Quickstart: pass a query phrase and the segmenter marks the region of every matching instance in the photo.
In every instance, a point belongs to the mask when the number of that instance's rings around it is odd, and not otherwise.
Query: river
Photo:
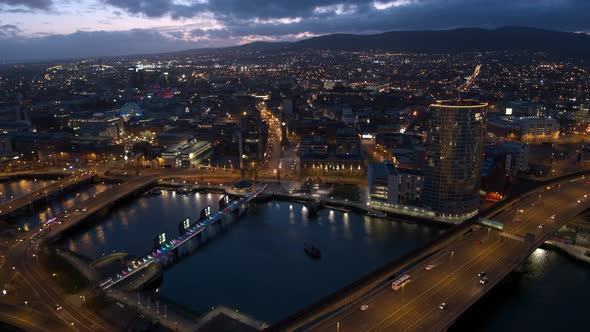
[[[256,209],[196,252],[165,271],[163,281],[159,288],[160,295],[199,313],[204,313],[213,306],[224,305],[244,312],[266,322],[273,322],[325,296],[376,268],[410,251],[419,245],[438,236],[442,231],[439,227],[404,223],[368,217],[351,212],[346,213],[327,209],[321,211],[317,217],[309,218],[303,205],[286,202],[270,202],[257,205]],[[557,252],[538,249],[519,270],[512,273],[463,316],[449,331],[502,331],[523,330],[552,331],[565,326],[585,329],[585,301],[590,297],[590,269]],[[93,258],[115,251],[124,251],[138,257],[151,249],[153,238],[163,231],[169,236],[177,234],[177,224],[187,216],[194,220],[204,206],[211,205],[215,208],[221,196],[216,194],[197,194],[181,195],[165,189],[160,197],[141,197],[116,209],[100,223],[64,242],[67,248]],[[311,242],[322,250],[322,258],[318,260],[310,259],[303,251],[303,242]]]
[[[271,202],[257,205],[256,209],[193,254],[165,271],[164,278],[159,290],[160,294],[199,313],[221,304],[250,314],[258,319],[270,322],[277,320],[333,292],[384,264],[406,253],[440,234],[442,228],[397,222],[369,217],[354,213],[322,209],[317,217],[308,218],[304,205],[285,202]],[[66,241],[66,247],[81,254],[95,258],[113,251],[123,251],[139,257],[149,251],[154,237],[163,231],[169,236],[177,233],[178,223],[186,217],[196,218],[204,207],[211,204],[214,210],[221,196],[213,194],[191,194],[185,196],[166,189],[160,197],[142,197],[114,211],[105,221]],[[322,259],[315,260],[306,255],[303,249],[304,242],[313,243],[322,251]]]

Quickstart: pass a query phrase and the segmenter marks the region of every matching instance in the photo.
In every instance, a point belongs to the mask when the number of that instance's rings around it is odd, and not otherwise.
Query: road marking
[[[424,314],[417,320],[409,326],[402,331],[406,331],[410,329],[425,318],[430,316],[427,315],[436,309],[436,307],[433,307]],[[473,286],[475,286],[476,290],[481,290],[485,291],[491,289],[489,286],[482,286],[475,284],[473,284],[473,280],[475,280],[480,277],[476,276],[470,279],[464,284],[469,284]],[[463,288],[456,288],[458,289],[454,290],[451,294],[446,296],[446,298],[450,298],[459,292],[463,290]],[[497,262],[501,260],[500,256],[499,258],[493,260],[493,262]],[[500,280],[502,279],[504,278],[500,278]]]
[[[491,249],[495,247],[501,243],[498,239],[487,247],[485,251],[479,252],[476,256],[472,258],[457,268],[450,274],[445,277],[428,289],[419,294],[419,295],[391,314],[384,319],[380,322],[366,331],[371,331],[377,329],[381,330],[392,324],[389,324],[382,328],[381,325],[386,324],[388,320],[389,320],[399,312],[405,309],[409,305],[415,302],[424,296],[437,286],[444,281],[448,281],[447,285],[457,278],[457,273],[465,268],[465,266],[470,265],[476,260],[478,260],[481,256],[486,257],[493,253],[495,249]],[[437,289],[436,293],[441,289]],[[447,279],[451,277],[454,278]]]
[[[45,329],[45,328],[34,323],[18,317],[7,314],[6,313],[0,312],[0,315],[7,317],[8,317],[17,321],[19,321],[35,327],[41,330],[49,332],[53,332],[52,331]]]

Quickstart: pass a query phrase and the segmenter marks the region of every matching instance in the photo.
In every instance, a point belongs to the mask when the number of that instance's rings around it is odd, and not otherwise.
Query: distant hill
[[[394,31],[370,35],[338,34],[326,35],[293,42],[282,42],[278,43],[264,42],[258,42],[217,50],[237,50],[265,52],[279,50],[318,49],[344,50],[348,51],[376,49],[399,52],[449,53],[483,51],[542,51],[558,55],[579,55],[590,56],[590,35],[579,33],[553,31],[534,28],[518,27],[504,27],[495,29],[467,28],[448,30],[424,31]],[[204,50],[189,50],[181,53],[200,53]]]

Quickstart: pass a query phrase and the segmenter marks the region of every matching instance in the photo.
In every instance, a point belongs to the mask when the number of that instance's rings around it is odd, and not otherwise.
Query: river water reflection
[[[213,306],[224,305],[244,312],[264,321],[273,322],[342,287],[378,267],[410,251],[419,245],[438,236],[443,230],[433,226],[408,224],[325,209],[317,217],[309,218],[305,206],[287,202],[270,202],[257,205],[256,209],[214,240],[165,271],[163,281],[159,289],[160,294],[199,313],[205,312]],[[585,329],[585,301],[590,297],[590,270],[557,252],[538,249],[518,271],[512,273],[462,317],[449,331],[503,331],[522,330],[553,331],[565,325]],[[113,251],[125,251],[137,257],[149,251],[154,237],[164,231],[170,236],[177,234],[178,223],[188,216],[194,220],[203,208],[210,204],[215,210],[220,195],[206,193],[181,195],[166,189],[160,197],[141,197],[116,209],[102,222],[66,241],[65,247],[94,258]],[[322,250],[321,260],[312,260],[303,251],[303,242],[311,242]]]
[[[210,307],[222,304],[247,313],[259,319],[271,322],[281,318],[322,297],[327,295],[440,234],[441,228],[422,225],[408,224],[326,209],[321,211],[317,217],[309,218],[303,205],[284,202],[260,203],[255,210],[241,219],[227,231],[166,271],[160,294],[197,312],[206,312]],[[161,197],[142,197],[116,210],[100,224],[66,242],[67,248],[91,257],[96,257],[114,251],[124,251],[136,256],[149,252],[155,235],[165,231],[169,236],[177,233],[178,223],[186,217],[196,218],[204,207],[211,204],[214,210],[221,196],[213,194],[198,194],[181,195],[167,189]],[[305,254],[303,248],[304,241],[312,243],[322,250],[322,258],[316,261]]]

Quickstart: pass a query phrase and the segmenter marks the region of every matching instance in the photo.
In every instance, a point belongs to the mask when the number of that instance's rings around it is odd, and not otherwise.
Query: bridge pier
[[[240,217],[244,215],[245,214],[247,214],[251,207],[250,206],[250,202],[243,202],[239,205],[238,212],[238,217]]]
[[[224,214],[223,218],[224,224],[228,226],[233,224],[235,223],[239,220],[235,215],[230,213],[231,214]]]
[[[203,233],[205,233],[205,239],[208,240],[215,236],[215,231],[212,225],[210,223],[205,229]]]

